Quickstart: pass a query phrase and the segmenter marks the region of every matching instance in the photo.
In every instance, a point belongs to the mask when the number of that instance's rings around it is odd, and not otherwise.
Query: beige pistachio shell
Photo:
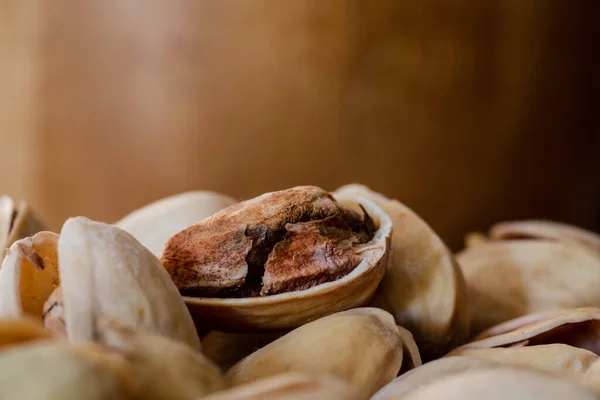
[[[128,233],[115,226],[92,221],[82,217],[68,219],[62,229],[58,245],[58,251],[60,258],[60,276],[64,305],[64,319],[69,340],[74,341],[88,341],[98,337],[96,319],[101,316],[108,316],[136,328],[159,334],[186,343],[196,349],[200,349],[200,342],[191,317],[170,277],[157,258]]]
[[[0,399],[5,400],[78,400],[82,399],[91,400],[126,400],[126,396],[119,380],[112,372],[90,361],[75,348],[65,343],[59,344],[40,344],[20,346],[7,351],[0,352]]]
[[[164,246],[168,239],[176,233],[237,202],[236,200],[228,196],[208,191],[197,191],[179,194],[162,199],[145,206],[129,214],[116,223],[120,228],[128,232],[158,257],[162,254]]]
[[[503,240],[529,238],[536,239],[553,240],[579,244],[587,247],[597,252],[600,252],[600,235],[572,225],[552,221],[540,220],[526,220],[524,221],[512,221],[502,222],[495,225],[490,229],[489,234],[490,240]]]
[[[533,399],[556,400],[598,400],[597,396],[591,391],[566,379],[532,370],[507,368],[493,368],[495,369],[473,370],[443,378],[412,392],[404,397],[391,397],[395,399],[418,400],[478,400],[482,399],[491,400],[528,400]]]
[[[371,304],[389,311],[394,316],[397,323],[413,332],[425,359],[435,358],[468,339],[470,321],[464,280],[452,254],[436,233],[413,211],[398,201],[389,199],[361,185],[351,184],[338,189],[333,193],[338,200],[345,199],[349,196],[363,197],[372,201],[382,208],[391,218],[393,224],[392,247],[386,273]]]
[[[287,373],[262,379],[211,395],[203,398],[205,400],[335,400],[357,400],[366,399],[356,389],[339,379],[329,375],[313,375],[295,372],[296,373]]]
[[[580,384],[589,385],[592,390],[600,392],[600,388],[594,372],[589,371],[592,364],[596,363],[599,357],[592,352],[564,344],[550,344],[527,347],[495,348],[471,349],[467,348],[451,353],[458,356],[466,356],[493,361],[501,364],[526,367],[556,374],[571,379]]]
[[[359,199],[360,203],[379,227],[369,242],[355,246],[355,252],[363,257],[362,262],[348,274],[334,281],[320,284],[307,289],[287,292],[273,295],[239,298],[215,298],[183,297],[198,326],[217,330],[250,332],[255,331],[277,331],[296,327],[326,315],[364,305],[371,299],[384,274],[387,262],[392,225],[388,215],[374,203],[366,199]]]
[[[201,353],[182,342],[178,342],[159,335],[137,331],[117,321],[102,317],[98,322],[98,341],[111,348],[119,350],[130,364],[131,368],[129,377],[130,391],[134,393],[137,398],[147,400],[179,400],[196,399],[224,388],[224,380],[222,372]]]
[[[250,355],[233,366],[226,374],[226,378],[234,385],[238,385],[281,373],[292,371],[320,374],[331,374],[351,384],[362,393],[370,395],[395,378],[403,362],[403,355],[401,337],[392,316],[383,310],[375,308],[359,308],[333,314],[302,326]]]
[[[30,317],[12,317],[0,319],[0,349],[4,350],[13,346],[38,340],[46,340],[52,337],[49,332],[45,330],[43,325],[37,320]]]
[[[58,234],[44,231],[36,234],[32,237],[21,239],[12,244],[3,261],[0,270],[0,317],[27,315],[42,317],[44,302],[59,284],[58,259],[57,252]]]
[[[219,366],[224,372],[240,360],[277,339],[288,332],[264,333],[232,333],[216,331],[211,331],[201,339],[203,354]]]
[[[17,240],[33,235],[38,232],[45,230],[45,226],[37,214],[30,208],[28,204],[22,201],[17,204],[8,196],[0,196],[0,250],[10,247]]]
[[[571,308],[600,305],[600,255],[586,247],[565,242],[538,240],[512,240],[506,241],[490,242],[466,249],[456,256],[467,282],[472,313],[472,328],[476,333],[497,324],[526,314],[560,308]]]
[[[491,361],[470,357],[447,357],[430,362],[399,376],[376,393],[370,400],[385,400],[404,399],[409,393],[431,384],[445,377],[458,374],[464,373],[471,370],[480,370],[488,368],[495,368],[501,365]]]
[[[526,346],[531,346],[543,344],[562,343],[592,351],[596,354],[600,354],[600,308],[592,307],[575,309],[555,310],[525,316],[499,325],[481,333],[473,342],[466,344],[450,353],[454,354],[465,349],[483,349],[495,347]]]

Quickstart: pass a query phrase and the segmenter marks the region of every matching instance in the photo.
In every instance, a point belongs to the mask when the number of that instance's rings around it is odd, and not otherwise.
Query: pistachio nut
[[[479,370],[487,368],[495,368],[501,365],[491,361],[470,357],[463,357],[453,356],[432,361],[401,375],[389,383],[374,395],[370,400],[387,400],[402,399],[410,393],[421,388],[431,384],[447,376],[459,374],[472,370]]]
[[[33,236],[15,241],[8,250],[0,268],[0,317],[17,316],[25,314],[36,317],[42,317],[44,302],[59,284],[58,259],[57,255],[58,235],[52,232],[41,231]]]
[[[361,198],[362,214],[340,204],[327,192],[317,187],[303,186],[267,194],[233,205],[178,233],[169,240],[162,255],[162,262],[181,292],[195,320],[212,330],[231,331],[280,330],[299,326],[321,316],[363,305],[371,298],[384,273],[391,232],[391,223],[386,213],[373,203]]]
[[[489,232],[489,240],[532,239],[552,240],[580,244],[596,251],[600,253],[600,235],[572,225],[552,221],[542,220],[527,220],[523,221],[510,221],[498,223],[491,228]]]
[[[349,197],[367,198],[382,208],[390,217],[393,223],[392,244],[386,273],[376,293],[371,305],[385,309],[392,314],[398,324],[410,330],[414,335],[424,358],[428,360],[440,356],[468,339],[470,322],[465,282],[452,254],[437,234],[412,210],[398,201],[389,199],[361,185],[352,184],[341,187],[334,192],[334,196],[341,202],[348,201]]]
[[[186,343],[196,349],[200,349],[200,342],[192,320],[175,286],[157,258],[129,234],[116,226],[92,221],[84,217],[69,218],[63,226],[58,243],[59,265],[62,294],[64,301],[64,319],[69,340],[78,341],[94,340],[98,335],[96,323],[98,317],[105,316],[118,320],[131,326],[168,337]]]
[[[195,348],[200,348],[200,342],[191,317],[175,286],[157,258],[129,234],[115,226],[91,221],[82,217],[66,220],[60,236],[50,232],[42,232],[14,243],[9,250],[0,270],[0,317],[30,315],[45,320],[47,328],[56,333],[66,333],[71,341],[94,341],[97,334],[95,322],[99,316],[106,315],[127,324],[185,342]]]
[[[238,385],[281,373],[292,371],[321,374],[331,374],[344,380],[366,395],[371,395],[397,376],[403,362],[403,348],[399,331],[392,316],[384,310],[373,308],[357,308],[327,316],[299,327],[289,333],[251,354],[236,364],[226,373],[226,377],[231,384]]]
[[[145,400],[179,400],[196,399],[224,388],[224,380],[222,372],[201,353],[182,342],[178,342],[162,336],[133,329],[115,320],[104,317],[98,320],[98,342],[112,349],[118,350],[130,364],[129,379],[129,391],[133,393],[136,399]]]
[[[45,330],[43,325],[38,320],[24,316],[20,317],[4,318],[0,319],[0,349],[4,350],[13,346],[40,340],[46,340],[52,337],[49,332]]]
[[[560,308],[573,308],[591,306],[600,306],[600,293],[597,289],[600,285],[600,255],[589,247],[579,245],[572,242],[548,240],[525,239],[490,241],[464,250],[456,256],[467,282],[472,316],[472,329],[477,333],[492,326],[523,315]]]
[[[168,239],[180,231],[237,202],[231,197],[208,191],[194,191],[180,194],[161,199],[132,212],[117,222],[116,225],[128,232],[159,258]]]
[[[411,392],[404,397],[391,397],[395,399],[412,400],[476,400],[482,399],[491,400],[528,400],[533,399],[556,400],[598,400],[597,396],[591,391],[568,380],[537,371],[517,368],[500,368],[473,370],[458,374],[447,376]]]
[[[235,333],[216,331],[211,331],[202,337],[201,341],[203,354],[225,371],[242,359],[247,356],[282,336],[288,332],[248,333]]]
[[[313,375],[304,373],[290,372],[262,379],[211,395],[203,398],[205,400],[334,400],[358,400],[365,399],[356,389],[339,379],[329,375]]]
[[[526,367],[557,374],[586,386],[595,391],[600,393],[600,376],[589,368],[599,360],[598,355],[586,350],[563,344],[548,344],[523,347],[493,348],[467,348],[455,351],[451,354],[488,360],[507,365]]]
[[[73,346],[63,343],[46,342],[37,344],[19,346],[6,351],[0,352],[0,399],[5,400],[78,400],[84,398],[88,400],[123,400],[128,399],[126,392],[117,376],[111,371],[98,365]]]
[[[0,251],[9,247],[17,240],[33,235],[38,232],[45,230],[44,224],[36,213],[30,208],[28,204],[22,201],[16,204],[13,199],[5,195],[0,197]]]
[[[576,381],[600,392],[600,378],[598,366],[600,351],[600,308],[589,308],[555,310],[529,315],[503,323],[482,333],[472,342],[452,351],[449,355],[461,355],[481,358],[504,364],[525,366],[558,374]]]

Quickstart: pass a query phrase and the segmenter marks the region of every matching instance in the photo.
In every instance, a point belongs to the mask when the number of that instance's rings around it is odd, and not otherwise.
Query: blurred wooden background
[[[433,225],[454,248],[460,246],[463,233],[505,218],[548,217],[597,228],[600,196],[600,143],[598,107],[597,19],[600,3],[592,1],[534,0],[376,0],[247,0],[111,0],[88,2],[73,0],[0,1],[0,191],[29,200],[56,230],[67,216],[80,215],[111,221],[140,206],[164,196],[192,189],[211,189],[244,198],[271,190],[309,183],[331,188],[357,180],[409,204]]]

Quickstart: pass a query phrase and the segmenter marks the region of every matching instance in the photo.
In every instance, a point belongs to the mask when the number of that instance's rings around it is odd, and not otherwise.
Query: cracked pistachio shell
[[[356,251],[361,255],[362,261],[349,273],[336,280],[319,284],[303,290],[290,291],[272,295],[236,298],[183,297],[192,315],[199,325],[213,330],[240,332],[279,331],[296,327],[326,315],[364,305],[373,295],[383,276],[387,263],[392,224],[387,214],[379,207],[367,199],[359,199],[360,203],[378,227],[373,236],[368,242],[354,246]],[[298,187],[285,191],[268,193],[240,204],[247,208],[259,208],[255,212],[265,215],[272,213],[267,199],[291,192],[314,191],[326,193],[321,189],[313,187]],[[185,236],[185,231],[171,238],[170,258],[174,258],[179,244],[184,252],[194,253],[180,242]],[[238,208],[233,212],[240,212]]]
[[[17,204],[8,196],[0,196],[0,249],[4,249],[9,247],[17,240],[33,235],[38,232],[45,230],[45,226],[37,214],[26,203],[22,201]]]
[[[162,199],[145,206],[129,214],[116,223],[120,228],[128,232],[158,257],[162,254],[164,246],[170,237],[182,230],[231,205],[238,202],[231,197],[208,191],[196,191],[179,194]]]
[[[84,398],[88,400],[123,400],[127,399],[125,392],[117,376],[107,369],[92,361],[78,349],[65,343],[42,343],[20,346],[0,353],[0,399],[5,400],[79,400]]]
[[[491,228],[489,232],[489,240],[498,240],[521,239],[526,238],[552,240],[582,245],[600,253],[600,235],[572,225],[552,221],[540,220],[527,220],[523,221],[510,221],[498,223]]]
[[[285,334],[287,332],[263,333],[234,333],[215,331],[211,331],[202,338],[201,342],[204,355],[217,364],[221,369],[225,371],[242,359],[257,350],[272,342]]]
[[[220,369],[201,353],[184,343],[175,341],[159,335],[138,331],[119,322],[108,318],[100,318],[98,322],[98,341],[109,348],[118,350],[129,364],[130,368],[128,376],[129,390],[134,393],[136,398],[147,400],[177,400],[196,399],[224,388],[224,378]]]
[[[328,375],[314,375],[295,372],[297,373],[287,373],[262,379],[217,393],[203,398],[206,400],[334,400],[361,400],[366,398],[360,395],[353,387],[339,379]]]
[[[58,244],[60,263],[59,271],[64,305],[64,319],[68,338],[72,341],[84,341],[93,340],[98,336],[96,319],[101,316],[106,316],[131,326],[186,343],[196,349],[200,349],[200,342],[190,315],[169,275],[155,256],[128,233],[115,226],[92,221],[82,217],[68,219],[63,226]]]
[[[58,260],[57,249],[59,236],[55,233],[43,231],[27,238],[21,239],[12,244],[3,261],[0,270],[0,317],[28,315],[41,318],[45,301],[59,284]]]
[[[390,216],[393,226],[391,251],[385,275],[370,305],[385,309],[392,314],[398,324],[408,329],[413,333],[425,359],[436,358],[457,345],[464,343],[469,334],[470,322],[466,288],[463,276],[452,254],[437,234],[413,211],[398,201],[389,199],[362,185],[350,184],[337,189],[333,194],[340,201],[351,196],[367,198],[377,204]]]
[[[587,247],[567,242],[525,239],[521,240],[491,241],[462,251],[456,256],[467,283],[472,314],[472,328],[476,333],[502,322],[527,314],[559,308],[573,308],[600,305],[600,255]]]
[[[31,341],[51,339],[51,335],[38,320],[28,317],[23,316],[21,317],[12,317],[0,319],[0,349],[4,350],[13,346],[31,342]]]
[[[399,376],[376,393],[370,400],[386,400],[403,399],[410,393],[420,388],[436,382],[444,377],[463,373],[472,370],[480,370],[486,368],[495,368],[501,365],[491,361],[470,357],[447,357],[430,362]]]
[[[403,353],[402,338],[392,316],[383,310],[375,308],[358,308],[327,316],[299,327],[245,358],[236,364],[226,373],[226,377],[231,384],[238,385],[270,376],[292,371],[321,374],[331,374],[349,383],[362,393],[371,395],[397,376],[403,362]]]
[[[551,375],[532,370],[502,367],[492,369],[474,370],[445,377],[410,393],[404,397],[393,397],[409,400],[476,400],[484,399],[491,400],[526,400],[533,399],[556,400],[597,400],[598,398],[593,392],[568,380]]]
[[[563,344],[550,344],[525,347],[491,348],[471,349],[467,348],[451,353],[458,356],[467,356],[491,361],[506,365],[526,367],[557,374],[563,377],[571,379],[578,383],[585,385],[596,392],[600,392],[599,377],[595,369],[589,369],[598,361],[599,357],[590,351]]]

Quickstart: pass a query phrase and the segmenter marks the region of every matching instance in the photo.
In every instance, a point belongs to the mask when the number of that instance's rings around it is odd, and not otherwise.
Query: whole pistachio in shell
[[[386,273],[376,293],[371,305],[385,309],[391,313],[398,324],[410,330],[413,334],[425,359],[435,359],[457,345],[461,344],[468,338],[470,322],[466,286],[461,272],[452,254],[437,234],[412,210],[398,201],[389,199],[362,185],[352,184],[341,187],[334,192],[334,196],[341,202],[352,201],[352,197],[369,199],[382,208],[390,217],[393,223],[392,244]]]
[[[200,349],[200,342],[192,320],[175,286],[157,258],[131,235],[116,226],[95,222],[82,217],[68,219],[63,226],[58,244],[59,270],[64,308],[64,319],[69,340],[76,341],[94,340],[98,335],[96,323],[98,317],[106,316],[131,326],[168,337],[186,343],[196,349]]]
[[[247,356],[277,339],[288,332],[245,333],[235,333],[216,331],[211,331],[202,337],[201,341],[203,354],[218,365],[221,369],[225,371],[242,359]]]
[[[470,370],[466,372],[445,377],[410,393],[404,397],[391,397],[395,399],[416,400],[478,400],[482,399],[491,400],[528,400],[533,399],[556,400],[597,400],[598,398],[593,392],[568,380],[533,370],[501,367],[492,369]]]
[[[404,399],[409,393],[431,384],[445,377],[458,374],[464,373],[471,370],[480,370],[484,369],[495,368],[501,365],[488,360],[471,357],[463,357],[453,356],[432,361],[401,375],[386,385],[371,398],[371,400],[385,400]]]
[[[597,252],[600,252],[600,235],[572,225],[558,222],[543,220],[526,220],[522,221],[509,221],[496,224],[490,228],[489,235],[489,240],[532,239],[553,240],[579,244],[590,248]]]
[[[267,194],[233,205],[178,233],[169,240],[162,255],[162,262],[183,295],[190,311],[199,324],[210,329],[225,331],[281,330],[298,326],[325,315],[363,305],[371,298],[384,273],[387,260],[391,223],[386,213],[367,199],[360,199],[361,213],[337,203],[328,192],[314,186],[302,186]]]
[[[472,342],[452,351],[449,355],[461,355],[481,358],[504,364],[525,366],[555,373],[574,380],[600,392],[600,375],[597,367],[591,368],[598,363],[600,352],[600,308],[590,308],[555,310],[529,315],[503,323],[482,333]]]
[[[266,378],[236,387],[204,397],[205,400],[334,400],[358,400],[367,399],[354,388],[340,379],[327,375],[316,375],[301,373],[294,373],[290,372]]]
[[[572,308],[592,306],[600,306],[600,254],[589,247],[570,241],[562,241],[540,239],[494,240],[464,250],[456,256],[467,283],[472,315],[472,329],[476,333],[508,320],[532,313],[560,308]]]
[[[33,235],[38,232],[45,230],[44,224],[36,213],[30,208],[28,204],[22,201],[16,204],[14,200],[8,196],[0,196],[0,251],[9,247],[17,240]]]
[[[358,308],[327,316],[302,326],[253,353],[236,364],[225,375],[231,384],[238,385],[270,376],[292,371],[320,374],[331,374],[351,384],[362,393],[371,395],[397,376],[403,362],[403,351],[402,338],[392,316],[385,311],[377,308]]]
[[[28,315],[40,318],[42,316],[44,303],[59,284],[58,259],[57,250],[59,237],[56,233],[43,231],[38,233],[33,236],[18,240],[12,244],[3,261],[0,270],[0,317]]]
[[[15,347],[9,350],[0,352],[0,399],[5,400],[78,400],[82,399],[91,400],[129,400],[127,393],[118,377],[110,370],[99,365],[83,354],[81,350],[65,343],[58,344],[49,342]]]
[[[179,400],[196,399],[224,388],[224,379],[221,371],[201,353],[184,343],[175,341],[162,336],[136,330],[109,318],[101,318],[98,322],[98,342],[111,348],[119,351],[130,364],[129,379],[129,391],[135,394],[135,399],[146,400]]]
[[[162,254],[165,245],[169,238],[180,231],[237,202],[231,197],[208,191],[195,191],[180,194],[161,199],[132,212],[117,222],[116,225],[131,234],[158,257]]]

